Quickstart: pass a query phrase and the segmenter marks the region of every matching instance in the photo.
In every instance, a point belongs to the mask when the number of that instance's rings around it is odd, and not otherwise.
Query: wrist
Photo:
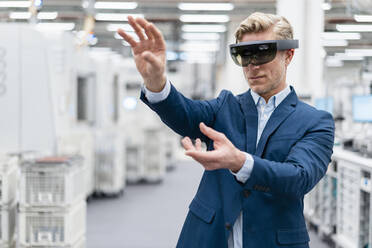
[[[145,83],[146,87],[149,91],[157,93],[162,91],[164,88],[167,80],[165,75],[164,75],[160,78],[162,79],[148,80],[147,80],[143,83]],[[153,84],[155,83],[153,82],[161,82],[159,83]]]
[[[237,150],[236,153],[233,165],[232,164],[231,170],[233,173],[237,173],[243,166],[246,160],[246,156],[244,152],[240,151],[239,149],[235,149]]]

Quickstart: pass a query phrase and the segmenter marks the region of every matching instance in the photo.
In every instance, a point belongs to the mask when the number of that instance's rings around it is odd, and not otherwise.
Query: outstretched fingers
[[[145,33],[149,40],[154,41],[154,34],[153,36],[151,29],[150,31],[150,26],[152,25],[154,25],[146,20],[147,19],[141,18],[136,18],[137,23],[144,29]]]
[[[202,151],[202,144],[200,139],[198,137],[195,142],[195,146],[197,151]]]
[[[186,137],[182,139],[181,142],[183,146],[187,153],[187,151],[194,151],[195,149],[194,145],[192,143],[191,139],[188,137]]]
[[[148,23],[146,27],[148,28],[148,32],[150,32],[154,40],[155,44],[155,46],[159,49],[165,50],[166,44],[165,46],[165,41],[161,32],[153,23]]]
[[[141,27],[132,16],[128,16],[128,21],[130,25],[131,25],[138,37],[139,37],[140,41],[142,41],[146,40],[145,36],[144,35]]]
[[[137,42],[135,41],[133,37],[132,37],[126,33],[122,29],[118,29],[118,31],[117,31],[120,36],[131,45],[132,48],[135,48],[137,46]]]

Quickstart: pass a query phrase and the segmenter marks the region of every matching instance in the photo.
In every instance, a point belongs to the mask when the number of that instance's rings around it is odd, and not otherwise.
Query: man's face
[[[255,65],[250,64],[246,67],[243,67],[244,75],[251,89],[255,92],[263,97],[267,100],[268,98],[284,89],[286,85],[286,69],[293,56],[293,50],[289,50],[287,51],[278,51],[276,55],[275,59],[265,64],[255,66]],[[270,29],[266,31],[259,33],[252,33],[243,35],[241,42],[253,41],[262,40],[273,40],[277,39],[273,31]]]

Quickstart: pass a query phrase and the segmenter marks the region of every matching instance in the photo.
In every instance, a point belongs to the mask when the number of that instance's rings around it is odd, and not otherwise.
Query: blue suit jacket
[[[320,111],[298,100],[296,93],[291,86],[291,92],[275,110],[268,121],[256,148],[258,117],[257,109],[249,91],[237,96],[228,91],[222,91],[216,99],[205,101],[197,101],[186,98],[172,86],[169,96],[164,100],[155,104],[150,104],[142,92],[141,99],[160,116],[163,122],[180,135],[195,138],[200,138],[207,144],[208,150],[213,150],[213,142],[200,132],[198,123],[202,122],[218,131],[223,132],[238,149],[253,154],[254,165],[250,178],[243,184],[238,182],[228,169],[205,171],[196,194],[189,207],[189,211],[177,244],[177,248],[226,248],[229,234],[240,212],[243,211],[243,248],[274,248],[279,247],[308,248],[309,239],[303,214],[303,198],[318,182],[325,174],[331,158],[334,138],[334,123],[331,115],[324,111]]]

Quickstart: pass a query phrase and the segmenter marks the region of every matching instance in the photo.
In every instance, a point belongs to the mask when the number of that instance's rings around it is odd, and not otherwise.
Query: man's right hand
[[[137,69],[140,73],[144,80],[145,85],[147,89],[153,92],[160,92],[164,88],[166,81],[165,69],[166,67],[166,45],[162,34],[158,28],[153,24],[144,19],[139,17],[135,19],[131,16],[128,16],[128,22],[133,28],[139,38],[139,42],[137,42],[129,35],[121,29],[118,30],[118,34],[123,37],[123,39],[129,43],[132,49]]]

